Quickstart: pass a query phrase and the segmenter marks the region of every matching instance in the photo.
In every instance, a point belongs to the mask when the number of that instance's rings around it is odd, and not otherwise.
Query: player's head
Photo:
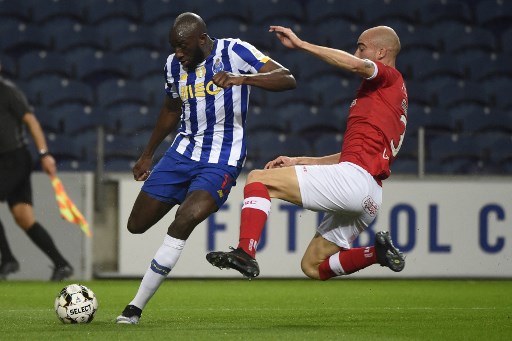
[[[399,38],[395,31],[391,28],[386,26],[377,26],[364,31],[360,36],[357,42],[357,49],[355,55],[360,58],[367,59],[374,61],[379,61],[387,65],[394,66],[396,58],[401,48]]]
[[[194,13],[188,12],[179,15],[176,19],[171,29],[169,36],[169,41],[171,45],[175,50],[175,54],[182,66],[188,69],[193,69],[207,57],[211,51],[211,40],[207,34],[206,24],[201,17]]]

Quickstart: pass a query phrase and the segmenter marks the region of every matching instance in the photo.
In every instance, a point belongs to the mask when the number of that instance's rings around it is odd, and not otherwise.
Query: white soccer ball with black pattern
[[[91,323],[98,308],[98,302],[94,292],[85,286],[80,284],[72,284],[63,288],[59,293],[55,299],[54,306],[58,318],[64,323],[68,323],[72,324],[79,323]]]

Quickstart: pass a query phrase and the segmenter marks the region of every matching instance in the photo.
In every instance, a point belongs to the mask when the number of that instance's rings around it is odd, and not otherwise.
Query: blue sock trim
[[[168,268],[161,265],[154,259],[151,262],[151,263],[150,267],[152,271],[163,276],[167,276],[168,274],[171,270],[171,268]]]

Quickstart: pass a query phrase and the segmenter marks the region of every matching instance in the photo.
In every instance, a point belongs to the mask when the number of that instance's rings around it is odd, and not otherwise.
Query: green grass
[[[365,280],[345,279],[320,282],[309,280],[267,280],[257,279],[252,281],[240,280],[169,280],[165,282],[147,306],[139,325],[115,325],[114,319],[134,295],[140,282],[136,280],[100,280],[83,283],[95,292],[99,300],[99,307],[93,323],[84,325],[64,325],[57,318],[53,310],[53,298],[66,283],[0,281],[0,340],[196,340],[454,340],[509,340],[512,333],[512,281],[464,280]]]

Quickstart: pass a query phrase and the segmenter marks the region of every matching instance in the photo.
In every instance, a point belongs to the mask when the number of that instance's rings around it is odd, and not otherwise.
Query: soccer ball
[[[64,323],[72,324],[79,323],[90,323],[93,319],[98,307],[98,302],[95,295],[92,290],[81,284],[72,284],[65,287],[60,291],[55,299],[54,308],[59,319]]]

